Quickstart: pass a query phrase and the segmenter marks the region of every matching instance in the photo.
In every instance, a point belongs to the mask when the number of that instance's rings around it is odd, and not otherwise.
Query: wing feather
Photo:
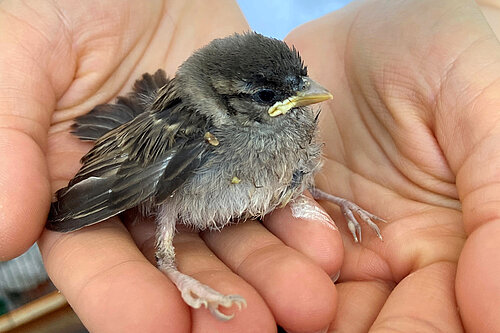
[[[182,129],[191,126],[192,118],[187,113],[184,117],[178,113],[186,113],[179,100],[171,104],[168,111],[156,112],[144,112],[133,120],[110,131],[97,140],[96,146],[82,158],[83,166],[67,187],[57,192],[57,201],[52,204],[47,225],[48,229],[63,232],[72,231],[102,221],[119,213],[147,202],[160,203],[182,185],[194,171],[202,165],[210,149],[203,137],[204,130],[192,131],[188,137]]]
[[[136,81],[132,92],[125,97],[119,96],[115,104],[104,104],[96,106],[88,113],[82,116],[76,118],[72,128],[72,133],[84,141],[95,141],[113,129],[132,120],[140,114],[146,111],[156,98],[161,87],[167,85],[170,81],[166,76],[165,72],[160,69],[152,75],[147,73],[143,74],[142,78]]]

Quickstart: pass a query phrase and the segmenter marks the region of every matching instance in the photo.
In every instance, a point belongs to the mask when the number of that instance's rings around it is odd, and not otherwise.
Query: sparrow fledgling
[[[229,224],[263,216],[280,206],[297,203],[304,190],[310,189],[315,197],[330,200],[340,205],[356,241],[361,234],[354,212],[380,235],[379,229],[371,220],[381,220],[346,200],[332,196],[313,188],[313,177],[320,167],[320,144],[316,139],[318,114],[306,106],[333,98],[328,91],[307,76],[307,71],[297,51],[288,47],[284,42],[254,33],[246,33],[215,40],[192,55],[179,68],[174,78],[169,80],[161,69],[153,75],[145,74],[135,84],[133,92],[125,97],[119,97],[116,104],[99,105],[88,114],[77,118],[72,132],[81,139],[95,141],[95,145],[82,159],[83,166],[66,187],[56,192],[57,200],[51,207],[47,228],[61,232],[73,231],[99,222],[132,208],[137,208],[141,216],[155,216],[157,225],[156,242],[157,265],[178,287],[186,303],[195,308],[205,305],[217,319],[226,320],[233,317],[219,312],[219,306],[246,305],[244,298],[237,295],[224,295],[177,270],[172,242],[177,222],[201,230],[219,230]]]

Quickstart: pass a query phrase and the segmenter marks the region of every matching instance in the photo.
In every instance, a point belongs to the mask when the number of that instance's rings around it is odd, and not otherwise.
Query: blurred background
[[[39,333],[48,332],[80,333],[87,332],[66,302],[63,296],[59,294],[46,275],[38,248],[35,244],[31,249],[21,256],[13,260],[5,262],[0,262],[0,332],[35,332]],[[291,30],[300,25],[338,9],[350,2],[350,0],[237,0],[252,29],[267,36],[283,39]]]
[[[317,18],[342,7],[352,0],[314,0],[310,1],[300,0],[236,0],[246,17],[252,29],[266,36],[282,39],[293,29],[302,24]]]

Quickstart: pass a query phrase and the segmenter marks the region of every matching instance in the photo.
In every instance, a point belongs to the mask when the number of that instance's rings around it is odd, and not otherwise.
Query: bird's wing
[[[148,107],[156,99],[159,89],[164,86],[170,81],[163,70],[159,69],[152,75],[148,73],[143,74],[142,78],[135,82],[132,92],[125,96],[118,97],[115,104],[102,104],[95,107],[88,113],[76,118],[72,128],[72,133],[84,141],[95,141],[102,136],[111,130],[125,123],[130,121],[140,114],[146,111]]]
[[[57,201],[52,204],[47,227],[49,229],[61,232],[76,230],[88,225],[96,223],[113,216],[127,209],[135,207],[148,200],[159,203],[170,195],[202,164],[209,147],[203,137],[202,131],[191,131],[189,135],[184,135],[187,124],[178,119],[172,124],[173,117],[166,117],[160,113],[147,112],[138,116],[135,120],[109,132],[97,141],[96,145],[82,160],[83,166],[68,186],[57,193]]]

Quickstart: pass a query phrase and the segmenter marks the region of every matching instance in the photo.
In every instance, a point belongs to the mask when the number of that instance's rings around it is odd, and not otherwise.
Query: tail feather
[[[132,92],[125,97],[119,96],[115,104],[104,104],[96,106],[88,113],[76,118],[72,128],[72,133],[84,141],[95,141],[111,130],[133,119],[138,115],[144,112],[155,100],[159,89],[169,82],[164,71],[160,69],[152,75],[147,73],[140,79],[135,82]]]

